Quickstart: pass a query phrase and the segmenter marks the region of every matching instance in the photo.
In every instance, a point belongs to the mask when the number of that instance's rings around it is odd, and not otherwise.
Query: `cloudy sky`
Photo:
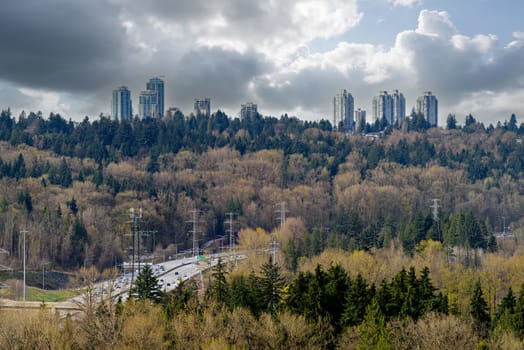
[[[341,88],[347,88],[355,97],[355,107],[370,111],[372,96],[380,90],[400,89],[406,97],[408,111],[423,91],[430,90],[439,97],[439,123],[444,124],[447,113],[455,113],[461,123],[468,112],[487,124],[509,118],[510,113],[516,113],[519,122],[524,121],[524,0],[512,0],[206,0],[26,0],[3,2],[0,13],[0,109],[10,107],[16,117],[21,110],[59,113],[66,118],[80,120],[87,115],[93,119],[101,113],[109,114],[112,89],[126,84],[132,92],[134,110],[138,111],[138,94],[151,76],[163,76],[166,84],[165,107],[176,106],[189,114],[195,96],[209,96],[212,101],[212,110],[222,109],[232,116],[237,116],[240,104],[249,101],[257,103],[261,114],[279,116],[284,113],[310,120],[331,119],[332,97]]]

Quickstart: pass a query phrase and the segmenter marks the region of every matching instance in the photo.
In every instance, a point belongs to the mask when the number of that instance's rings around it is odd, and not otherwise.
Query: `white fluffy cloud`
[[[310,114],[321,114],[324,107],[324,116],[329,116],[329,99],[340,87],[348,88],[354,94],[356,106],[370,109],[372,95],[381,90],[399,89],[406,94],[408,109],[414,106],[415,99],[424,91],[431,90],[438,96],[440,104],[440,123],[444,123],[448,113],[464,114],[473,113],[480,119],[489,122],[499,119],[512,110],[517,113],[524,107],[511,102],[511,99],[524,94],[524,56],[523,37],[518,33],[514,33],[515,41],[501,49],[498,37],[490,34],[479,34],[472,37],[459,33],[447,12],[421,10],[416,28],[399,33],[392,47],[341,42],[333,49],[326,52],[310,54],[297,59],[286,67],[273,72],[257,84],[259,95],[266,102],[279,101],[278,96],[283,94],[288,98],[280,100],[281,106],[304,111],[311,107]]]
[[[420,0],[389,0],[387,1],[395,6],[399,6],[410,7],[417,5],[419,5],[423,2]]]
[[[414,105],[416,97],[425,90],[431,90],[439,97],[440,119],[443,124],[447,113],[466,114],[472,112],[478,119],[499,117],[512,108],[518,114],[523,108],[510,100],[521,97],[524,86],[524,32],[514,32],[512,41],[505,43],[492,33],[462,33],[448,12],[422,9],[419,13],[417,24],[397,34],[392,45],[380,45],[346,39],[353,29],[363,24],[364,15],[357,0],[274,0],[261,1],[229,0],[202,1],[188,0],[100,0],[72,5],[58,11],[35,0],[26,0],[35,2],[36,6],[24,6],[14,1],[0,11],[0,31],[5,55],[0,55],[0,105],[53,111],[65,113],[76,119],[109,111],[111,90],[120,85],[128,85],[135,99],[151,76],[164,75],[166,83],[166,106],[177,106],[189,113],[194,96],[211,96],[214,109],[221,109],[234,116],[242,102],[253,100],[264,114],[278,115],[288,113],[307,119],[330,118],[332,96],[341,88],[347,88],[354,94],[356,106],[369,110],[372,96],[381,90],[399,89],[406,95],[408,108]],[[408,11],[394,7],[421,6],[425,2],[414,0],[389,0],[381,3],[389,12]],[[41,13],[37,27],[30,12],[34,7]]]

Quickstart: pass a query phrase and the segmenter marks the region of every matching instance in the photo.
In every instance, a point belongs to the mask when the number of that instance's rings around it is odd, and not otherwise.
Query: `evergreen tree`
[[[514,319],[517,302],[516,296],[514,294],[511,287],[510,287],[507,294],[503,298],[498,306],[496,315],[495,316],[494,323],[498,326],[503,329],[507,329],[509,330],[514,328]]]
[[[514,320],[514,325],[516,332],[520,337],[521,339],[524,338],[524,284],[523,284],[520,289],[518,296],[516,300]]]
[[[140,271],[135,281],[135,285],[130,289],[130,295],[134,297],[138,300],[142,301],[147,299],[156,302],[160,301],[162,295],[158,281],[152,270],[151,265],[145,265]]]
[[[341,320],[344,309],[341,304],[350,288],[350,282],[347,273],[341,265],[330,266],[327,272],[326,277],[327,277],[325,286],[322,291],[324,295],[322,299],[323,303],[322,307],[324,315],[327,317],[334,329],[336,334],[342,329],[342,324]]]
[[[388,330],[387,327],[386,319],[380,308],[379,304],[376,298],[373,298],[372,302],[367,308],[365,317],[362,323],[359,327],[359,335],[360,343],[357,348],[359,350],[393,350],[393,346],[391,344],[391,335]]]
[[[213,281],[210,287],[206,291],[206,297],[212,298],[219,303],[226,305],[229,301],[229,292],[228,285],[226,279],[227,272],[225,270],[225,265],[220,257],[217,264],[213,268],[212,277]]]
[[[162,293],[160,301],[163,310],[166,315],[168,320],[172,320],[174,316],[188,309],[192,300],[195,301],[197,297],[197,288],[193,280],[184,281],[180,279],[176,287],[173,291],[166,293]]]
[[[72,176],[71,171],[65,159],[66,158],[63,158],[59,169],[59,184],[63,187],[67,187],[71,186],[72,182]]]
[[[358,274],[355,280],[352,281],[351,286],[345,298],[344,308],[343,317],[342,315],[343,324],[347,326],[354,326],[358,325],[363,321],[367,308],[374,296],[370,289],[368,289],[367,283],[360,273]]]
[[[31,213],[33,209],[32,198],[31,196],[28,188],[26,188],[26,189],[18,193],[18,197],[17,199],[19,204],[23,206],[27,213],[27,215]]]
[[[447,118],[446,125],[448,130],[452,130],[457,128],[457,122],[456,118],[454,114],[449,114]]]
[[[26,164],[25,163],[23,155],[20,153],[17,159],[11,168],[12,175],[11,176],[17,179],[17,180],[21,178],[25,178],[27,174]]]
[[[68,206],[72,214],[75,215],[78,213],[78,209],[76,199],[75,201],[74,195],[71,200],[67,202],[67,206]]]
[[[261,271],[262,275],[259,279],[260,292],[261,292],[263,308],[268,311],[274,315],[276,315],[277,308],[280,303],[281,299],[281,290],[284,285],[284,279],[281,274],[279,266],[275,263],[269,261],[262,266]]]
[[[487,331],[489,327],[490,321],[490,317],[488,311],[488,307],[487,303],[484,298],[480,282],[479,280],[475,283],[473,291],[473,295],[470,301],[470,313],[473,319],[475,328],[480,335],[485,336],[487,335]]]

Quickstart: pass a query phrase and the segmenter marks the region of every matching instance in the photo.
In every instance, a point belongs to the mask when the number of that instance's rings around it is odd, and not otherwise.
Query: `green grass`
[[[83,290],[72,290],[68,289],[56,290],[43,290],[38,288],[28,287],[26,289],[26,301],[58,302],[67,300],[84,292]],[[15,300],[23,300],[23,290],[21,284],[17,287],[19,288],[14,287],[6,288],[0,290],[0,297]]]

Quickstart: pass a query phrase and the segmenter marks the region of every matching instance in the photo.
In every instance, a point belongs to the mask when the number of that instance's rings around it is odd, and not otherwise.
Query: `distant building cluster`
[[[146,86],[146,90],[141,91],[139,97],[139,107],[138,116],[142,118],[163,116],[164,112],[164,81],[157,77],[150,79]],[[133,117],[131,92],[125,85],[113,90],[111,108],[113,118],[123,120],[131,119]]]
[[[144,119],[145,118],[174,117],[176,113],[181,111],[174,107],[164,110],[164,80],[158,77],[153,77],[146,84],[146,90],[141,91],[139,95],[139,105],[137,117]],[[112,118],[120,120],[128,120],[133,118],[133,114],[131,94],[130,90],[124,85],[113,90],[111,106]],[[193,114],[197,116],[211,117],[211,98],[203,96],[194,99]],[[253,117],[258,115],[257,104],[250,102],[241,105],[240,112],[240,118],[243,119]]]
[[[366,125],[366,111],[359,108],[355,110],[354,96],[346,89],[342,89],[333,97],[333,125],[335,129],[342,130],[349,133],[363,131]],[[406,100],[403,94],[398,90],[380,91],[372,100],[372,123],[385,121],[389,125],[400,124],[406,116]],[[157,118],[165,116],[172,117],[181,110],[177,108],[170,108],[164,112],[164,80],[158,77],[153,77],[146,84],[146,90],[141,91],[139,95],[139,107],[137,117],[142,118]],[[113,90],[111,109],[113,118],[121,120],[133,119],[131,92],[126,86],[121,86]],[[421,114],[431,126],[438,126],[438,101],[431,91],[427,91],[416,100],[415,111]],[[194,99],[193,112],[195,116],[211,117],[211,101],[209,97],[202,96]],[[239,116],[241,120],[251,118],[258,114],[257,104],[250,102],[241,104]]]
[[[381,91],[378,95],[373,98],[372,103],[372,112],[374,121],[379,120],[385,119],[389,125],[393,125],[397,122],[401,122],[406,115],[405,106],[405,99],[404,95],[397,90],[395,90],[390,94],[386,91]]]
[[[333,121],[334,127],[340,130],[342,127],[345,132],[360,132],[366,124],[366,111],[359,109],[354,111],[354,97],[345,89],[343,89],[333,97]],[[398,90],[394,90],[390,92],[386,91],[380,91],[378,95],[374,96],[372,100],[372,122],[385,120],[389,126],[402,122],[406,116],[406,101],[404,95]],[[429,90],[417,99],[416,108],[416,112],[424,116],[431,126],[437,126],[438,122],[438,100]]]

